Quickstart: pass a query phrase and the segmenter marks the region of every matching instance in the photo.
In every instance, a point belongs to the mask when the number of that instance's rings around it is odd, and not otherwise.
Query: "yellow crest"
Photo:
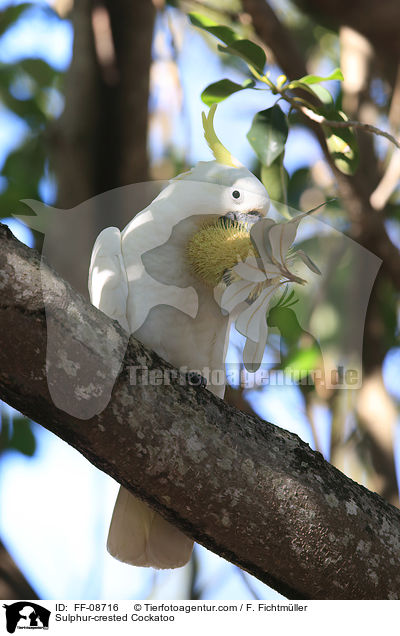
[[[218,138],[214,129],[214,117],[217,106],[217,104],[215,103],[211,105],[208,115],[203,112],[202,115],[204,134],[205,139],[217,162],[226,165],[234,167],[241,167],[241,163],[233,157]]]

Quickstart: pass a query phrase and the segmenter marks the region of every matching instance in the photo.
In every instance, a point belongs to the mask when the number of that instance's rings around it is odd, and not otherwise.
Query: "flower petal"
[[[279,266],[272,264],[266,264],[264,268],[264,271],[267,279],[271,279],[277,277],[282,277],[282,273],[279,267]]]
[[[321,206],[318,206],[304,213],[299,214],[288,222],[276,224],[269,229],[268,234],[272,250],[272,255],[279,263],[283,264],[289,249],[295,240],[299,223],[306,217],[310,215]]]
[[[266,323],[266,312],[271,298],[277,287],[276,285],[271,285],[263,291],[260,295],[252,304],[239,314],[235,324],[237,330],[255,342],[258,342],[261,331],[264,327],[263,323]]]
[[[289,222],[276,224],[274,227],[271,227],[268,234],[271,245],[273,257],[282,265],[284,266],[287,253],[293,242],[296,236],[298,226],[298,222],[290,221]]]
[[[295,255],[299,256],[305,265],[313,272],[319,275],[322,275],[321,272],[317,266],[306,253],[302,250],[296,250]]]
[[[256,258],[252,256],[241,262],[240,262],[232,268],[234,272],[238,275],[243,279],[247,281],[251,281],[255,283],[264,282],[266,278],[265,274],[258,266]]]
[[[253,342],[251,339],[247,338],[243,352],[243,362],[247,371],[254,373],[258,370],[261,364],[266,346],[268,331],[268,327],[265,319],[265,325],[261,326],[259,338],[258,342]]]
[[[230,312],[240,303],[247,299],[252,290],[255,284],[246,280],[239,280],[241,281],[236,281],[229,285],[224,291],[219,301],[218,301],[222,309],[228,312]]]
[[[263,265],[265,266],[274,262],[271,260],[272,252],[268,236],[269,231],[276,223],[270,218],[263,218],[258,221],[251,227],[250,236],[252,242],[259,254]]]

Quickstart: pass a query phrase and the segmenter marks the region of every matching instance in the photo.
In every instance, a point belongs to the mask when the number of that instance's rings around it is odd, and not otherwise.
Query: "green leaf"
[[[244,60],[248,65],[253,67],[262,74],[266,63],[266,56],[263,49],[253,42],[247,39],[238,39],[227,46],[218,45],[218,49],[222,52],[237,56]]]
[[[306,91],[311,94],[317,96],[324,105],[330,107],[334,105],[334,101],[332,96],[330,92],[324,87],[318,84],[310,86],[301,82],[302,81],[295,80],[290,83],[286,88],[294,89],[299,88]]]
[[[349,128],[330,128],[327,126],[322,126],[326,139],[328,149],[332,157],[336,167],[343,173],[349,175],[354,174],[357,168],[359,155],[358,150],[358,144],[354,132]],[[346,121],[347,119],[344,113],[340,111],[337,112],[329,110],[328,111],[322,110],[320,114],[331,120],[338,121]]]
[[[250,88],[254,88],[255,84],[256,84],[255,80],[254,80],[250,78],[246,78],[242,83],[242,85],[241,85],[243,89]]]
[[[319,83],[323,81],[338,80],[342,81],[344,78],[342,72],[339,68],[336,68],[330,75],[325,77],[321,76],[314,75],[312,74],[304,76],[296,81],[309,85]]]
[[[259,72],[263,72],[264,67],[266,63],[266,58],[265,53],[262,48],[249,40],[243,39],[234,31],[230,27],[219,25],[211,19],[197,12],[192,12],[188,14],[190,20],[193,25],[204,30],[218,38],[227,46],[225,47],[218,45],[219,50],[239,57],[244,60],[247,64],[256,68]]]
[[[298,341],[304,332],[298,321],[295,311],[293,309],[283,306],[273,306],[269,312],[267,322],[269,327],[277,327],[289,348],[289,352],[294,347],[298,348]]]
[[[8,186],[5,192],[1,195],[0,199],[3,206],[3,197],[6,193],[9,201],[14,200],[14,205],[22,198],[38,198],[38,184],[41,177],[43,175],[46,155],[42,136],[33,136],[28,138],[15,150],[8,154],[2,169],[2,174],[8,179]],[[16,209],[7,209],[7,213],[12,212],[16,212]]]
[[[32,3],[22,3],[18,5],[12,5],[7,7],[0,12],[0,37],[6,32],[8,28],[12,26],[26,10],[32,7]]]
[[[305,349],[300,349],[287,359],[283,369],[288,370],[292,370],[302,374],[301,377],[305,377],[309,372],[314,370],[318,364],[320,356],[320,349],[316,346],[312,346]]]
[[[0,86],[2,87],[2,91],[6,90],[11,82],[15,79],[16,75],[16,64],[6,64],[0,63]]]
[[[30,98],[22,100],[16,98],[10,93],[6,91],[1,91],[1,100],[8,109],[13,111],[16,115],[20,117],[33,129],[45,125],[47,122],[47,118],[46,114],[41,107],[39,102],[37,94]]]
[[[286,116],[278,105],[276,104],[269,109],[258,112],[253,119],[251,127],[247,135],[248,140],[253,148],[262,164],[268,167],[283,153],[288,133],[288,128]]]
[[[5,412],[0,403],[0,455],[10,447],[9,442],[10,438],[10,434],[11,424],[9,415]]]
[[[253,87],[255,83],[253,80],[245,80],[242,85],[235,83],[228,79],[224,79],[212,84],[211,84],[202,92],[201,97],[202,100],[208,107],[214,103],[219,103],[234,93],[240,91]]]
[[[325,87],[318,84],[309,87],[312,91],[320,100],[324,105],[330,107],[330,106],[334,106],[334,102],[333,97],[329,91]]]
[[[285,197],[285,192],[287,188],[288,180],[288,174],[283,165],[283,152],[269,166],[262,164],[261,168],[261,180],[267,191],[272,201],[283,201]]]
[[[190,20],[193,25],[204,30],[213,35],[225,43],[225,44],[230,45],[238,39],[239,37],[230,27],[219,25],[211,19],[199,13],[195,12],[192,12],[188,14]]]
[[[33,456],[36,449],[36,441],[31,428],[31,422],[26,418],[22,417],[13,418],[13,432],[8,446],[18,451],[27,456]]]
[[[58,72],[51,66],[43,60],[39,58],[26,58],[19,61],[16,68],[20,68],[31,76],[40,87],[45,87],[52,86],[55,78],[58,76]]]

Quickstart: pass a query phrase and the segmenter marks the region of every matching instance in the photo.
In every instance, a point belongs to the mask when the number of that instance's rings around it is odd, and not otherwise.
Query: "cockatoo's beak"
[[[224,217],[220,217],[230,221],[250,226],[260,220],[264,215],[255,209],[254,211],[250,211],[245,213],[239,212],[235,212],[231,211],[227,213]]]

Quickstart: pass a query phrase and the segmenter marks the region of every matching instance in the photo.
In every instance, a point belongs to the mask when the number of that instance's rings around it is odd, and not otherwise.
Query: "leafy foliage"
[[[226,46],[218,45],[218,49],[222,52],[231,54],[239,57],[248,64],[250,68],[253,68],[262,73],[266,63],[266,56],[264,50],[253,42],[247,39],[240,37],[234,30],[229,27],[219,25],[209,18],[199,13],[190,13],[189,17],[193,25],[206,31],[221,40]]]
[[[208,106],[210,106],[214,103],[220,103],[228,97],[236,92],[244,90],[248,88],[253,88],[255,82],[250,79],[245,80],[241,85],[234,82],[228,79],[224,79],[212,84],[211,84],[202,92],[201,97],[202,101]]]
[[[358,165],[359,154],[357,141],[354,132],[349,128],[331,128],[327,126],[323,126],[324,133],[327,141],[327,145],[336,166],[339,170],[345,174],[354,174]],[[346,121],[347,117],[341,112],[330,112],[330,118],[335,121]],[[325,109],[321,109],[322,115]]]
[[[23,13],[33,5],[30,3],[22,3],[18,5],[12,5],[8,6],[0,12],[0,37],[7,31],[9,27],[16,23]]]
[[[0,429],[0,455],[7,451],[17,451],[29,457],[34,455],[36,448],[36,443],[32,428],[32,424],[30,420],[20,415],[11,416],[8,410],[5,406],[0,407],[0,418],[1,422]]]
[[[8,112],[22,121],[27,128],[26,132],[19,146],[12,150],[6,159],[1,169],[2,183],[3,187],[0,193],[0,218],[9,216],[13,213],[17,213],[22,205],[18,202],[24,198],[40,198],[39,192],[41,179],[44,175],[48,159],[45,138],[53,117],[51,103],[52,91],[60,89],[61,74],[43,59],[26,57],[13,64],[0,64],[0,101]],[[27,3],[6,8],[0,15],[0,33],[4,34],[7,29],[11,28],[23,13],[33,5]]]
[[[26,198],[40,199],[40,185],[49,160],[46,144],[46,136],[54,116],[51,103],[52,95],[61,88],[62,74],[44,60],[39,58],[26,57],[13,64],[0,63],[0,103],[2,107],[3,115],[13,117],[25,125],[25,132],[19,144],[8,153],[1,168],[0,177],[0,219],[19,212],[26,214],[26,207],[19,201]],[[31,422],[27,418],[17,415],[10,415],[10,411],[0,401],[0,453],[13,450],[30,457],[35,453],[36,444]],[[0,39],[7,34],[33,5],[32,3],[22,3],[17,5],[11,4],[0,11]]]
[[[327,76],[323,77],[324,76],[319,76],[312,74],[304,76],[298,80],[299,83],[308,85],[317,84],[323,81],[334,80],[338,80],[342,81],[344,79],[341,71],[338,67]]]
[[[261,164],[260,174],[260,178],[262,182],[268,189],[269,194],[272,200],[277,201],[283,201],[286,195],[288,187],[289,176],[283,164],[284,156],[284,151],[269,165]]]
[[[222,52],[238,56],[249,65],[249,68],[253,68],[262,73],[266,63],[266,57],[264,52],[260,47],[249,40],[245,39],[235,40],[231,45],[224,47],[218,44],[218,49]]]
[[[346,121],[345,115],[336,108],[332,94],[320,83],[334,80],[343,81],[343,75],[338,67],[325,77],[311,74],[290,81],[284,76],[280,76],[275,84],[270,78],[269,72],[263,74],[266,63],[265,52],[261,47],[247,39],[243,39],[230,27],[219,25],[209,18],[199,13],[190,13],[189,17],[193,25],[207,32],[221,40],[225,46],[217,45],[220,51],[238,57],[246,63],[255,81],[238,84],[226,78],[205,88],[202,94],[202,100],[209,106],[213,103],[219,103],[233,94],[246,88],[257,89],[257,82],[265,84],[274,95],[278,95],[289,103],[292,108],[300,110],[304,107],[330,121]],[[273,189],[286,198],[283,188],[285,181],[283,170],[283,154],[288,132],[287,118],[276,103],[275,106],[257,113],[247,136],[261,163],[262,179],[274,180]],[[358,164],[358,152],[356,138],[350,128],[337,128],[333,130],[327,126],[322,127],[327,140],[327,145],[337,168],[345,174],[354,174]],[[279,162],[273,165],[279,156]]]
[[[229,46],[231,44],[236,40],[240,38],[231,27],[219,25],[215,22],[206,16],[200,13],[192,12],[188,14],[190,20],[193,25],[206,31],[219,39]]]
[[[274,106],[265,110],[258,112],[255,116],[247,136],[250,143],[262,164],[268,167],[283,153],[288,134],[288,125],[286,116],[277,103]]]

